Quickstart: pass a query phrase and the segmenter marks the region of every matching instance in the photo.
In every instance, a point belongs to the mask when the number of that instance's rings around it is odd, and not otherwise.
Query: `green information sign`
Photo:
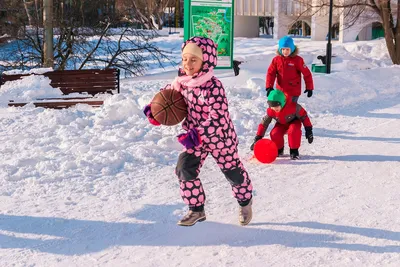
[[[234,6],[233,0],[185,0],[184,15],[184,36],[185,40],[194,36],[203,36],[211,39],[218,44],[218,63],[217,68],[233,68],[233,10]]]

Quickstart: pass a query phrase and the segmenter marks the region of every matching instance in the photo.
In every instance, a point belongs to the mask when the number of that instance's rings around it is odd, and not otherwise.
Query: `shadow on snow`
[[[0,215],[0,239],[1,249],[30,249],[47,253],[67,255],[80,255],[98,252],[116,246],[146,246],[150,247],[165,246],[215,246],[226,245],[234,247],[244,247],[278,245],[295,248],[315,247],[322,248],[331,248],[354,251],[362,251],[376,253],[382,253],[391,252],[400,253],[400,246],[376,246],[365,244],[345,244],[343,238],[331,233],[327,234],[265,229],[257,227],[257,225],[285,225],[328,230],[334,232],[356,234],[369,237],[395,241],[400,241],[400,233],[379,229],[323,224],[316,222],[305,222],[284,224],[262,223],[254,223],[247,227],[210,221],[199,223],[193,227],[181,227],[176,225],[177,217],[173,212],[184,207],[181,205],[147,205],[136,213],[128,215],[126,219],[134,218],[136,222],[115,222],[69,219],[50,217],[42,217],[7,215]]]

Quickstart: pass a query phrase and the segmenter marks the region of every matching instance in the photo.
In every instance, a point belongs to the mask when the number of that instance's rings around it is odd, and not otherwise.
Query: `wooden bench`
[[[66,108],[81,103],[88,104],[94,106],[99,106],[103,104],[103,100],[92,98],[97,94],[111,94],[120,93],[119,69],[107,69],[103,70],[97,69],[93,69],[89,70],[74,70],[52,71],[41,74],[14,74],[10,75],[2,74],[0,78],[0,86],[7,82],[17,80],[29,75],[42,75],[50,79],[50,84],[53,88],[57,88],[61,91],[63,95],[68,95],[73,93],[86,94],[82,97],[76,97],[44,98],[36,99],[33,103],[36,107],[57,108],[57,109]],[[23,106],[29,103],[17,102],[10,100],[8,106]]]

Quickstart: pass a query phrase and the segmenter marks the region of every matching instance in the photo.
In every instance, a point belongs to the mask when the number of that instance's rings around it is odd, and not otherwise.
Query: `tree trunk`
[[[45,59],[44,63],[45,67],[49,67],[53,68],[54,66],[54,61],[53,40],[53,0],[44,0],[43,3],[43,20],[45,36],[44,41],[44,53]]]
[[[152,24],[152,22],[150,16],[152,14],[148,14],[148,17],[147,15],[142,13],[140,8],[138,8],[138,6],[135,1],[137,0],[131,0],[131,4],[133,8],[134,12],[134,17],[140,21],[147,29],[153,29]]]
[[[396,53],[397,61],[398,63],[396,64],[400,64],[400,0],[398,0],[397,3],[397,17],[396,15],[397,20],[395,30],[395,38],[394,38]]]
[[[29,3],[25,0],[23,0],[24,8],[28,18],[28,22],[29,26],[32,26],[33,25],[32,18],[32,17],[29,11],[29,7],[28,5]]]
[[[164,22],[162,18],[159,13],[157,13],[158,25],[158,30],[162,30]]]
[[[80,2],[80,10],[82,22],[82,25],[85,26],[85,18],[84,7],[85,1],[83,0]]]
[[[397,40],[400,38],[396,37],[396,33],[397,29],[394,26],[393,19],[391,16],[390,0],[384,0],[379,3],[380,13],[380,15],[382,19],[384,31],[384,36],[389,54],[393,64],[399,65],[400,63],[400,58],[398,57],[398,53],[400,44]]]

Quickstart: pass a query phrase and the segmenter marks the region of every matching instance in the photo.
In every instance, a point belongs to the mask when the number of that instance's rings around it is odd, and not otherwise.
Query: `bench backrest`
[[[64,70],[47,72],[42,74],[18,74],[8,75],[2,74],[1,76],[0,83],[3,84],[8,81],[17,80],[24,76],[33,75],[42,75],[47,77],[51,80],[50,85],[55,88],[59,88],[65,95],[73,93],[87,93],[93,95],[100,93],[111,93],[120,92],[119,73],[119,69],[107,69],[103,70],[97,69],[93,69],[89,70]]]

